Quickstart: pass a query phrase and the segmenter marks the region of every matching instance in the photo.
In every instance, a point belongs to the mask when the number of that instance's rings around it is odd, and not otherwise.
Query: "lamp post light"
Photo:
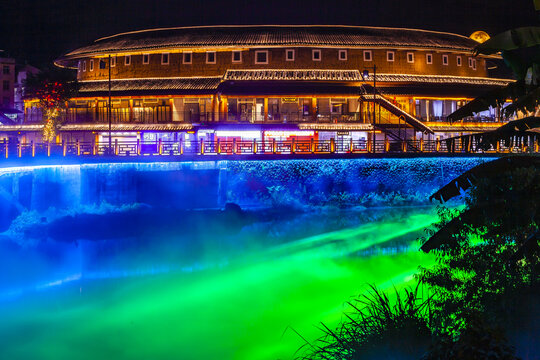
[[[108,120],[108,129],[109,135],[108,154],[111,155],[113,154],[112,148],[111,119],[111,67],[111,56],[109,53],[108,60],[108,110],[107,114]]]
[[[376,94],[376,66],[375,64],[372,68],[368,66],[368,68],[363,70],[362,75],[364,81],[368,81],[367,80],[369,76],[369,70],[367,69],[373,69],[373,110],[372,123],[373,127],[375,126],[376,122],[375,117],[376,119],[376,108],[375,104]],[[375,152],[375,131],[373,131],[372,138],[373,148],[373,152]]]
[[[376,88],[376,65],[374,65],[373,68],[370,67],[367,69],[364,69],[362,75],[362,76],[365,82],[369,76],[369,71],[368,69],[373,69],[373,113],[372,124],[375,124],[375,119],[376,113],[375,108]]]

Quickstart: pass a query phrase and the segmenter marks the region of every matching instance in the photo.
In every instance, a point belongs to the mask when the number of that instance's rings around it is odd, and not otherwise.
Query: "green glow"
[[[390,222],[373,222],[354,228],[318,235],[257,252],[253,251],[225,267],[206,270],[200,272],[76,282],[28,295],[9,303],[0,303],[0,359],[183,359],[290,359],[303,342],[289,327],[293,328],[311,342],[322,334],[316,327],[321,321],[334,327],[348,308],[344,303],[365,289],[368,282],[384,287],[409,281],[419,266],[433,263],[433,257],[414,250],[391,255],[357,256],[358,252],[404,238],[412,239],[437,218],[431,211],[410,208],[401,220]]]

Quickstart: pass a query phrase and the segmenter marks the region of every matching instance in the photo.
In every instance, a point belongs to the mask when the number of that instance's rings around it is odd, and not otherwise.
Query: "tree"
[[[499,343],[498,347],[504,350],[502,336],[514,336],[523,329],[537,331],[539,326],[529,323],[537,320],[529,314],[540,311],[537,304],[532,306],[528,302],[529,298],[537,298],[540,293],[540,176],[540,157],[527,155],[502,158],[477,166],[454,179],[430,197],[444,202],[461,195],[465,189],[466,205],[463,210],[440,209],[441,221],[430,233],[421,250],[437,252],[437,263],[434,267],[422,269],[419,278],[430,286],[437,295],[434,299],[435,313],[439,314],[437,328],[442,329],[441,338],[451,338],[454,345],[465,338],[468,334],[478,331],[471,326],[480,323],[487,333],[492,332]],[[480,322],[472,321],[480,318]]]
[[[30,75],[25,82],[26,91],[25,98],[38,101],[38,105],[43,111],[44,117],[43,140],[49,142],[54,141],[59,124],[60,126],[62,112],[67,108],[67,102],[78,93],[78,85],[75,79],[73,80],[71,74],[61,70],[50,69],[52,70],[43,71],[35,75]]]

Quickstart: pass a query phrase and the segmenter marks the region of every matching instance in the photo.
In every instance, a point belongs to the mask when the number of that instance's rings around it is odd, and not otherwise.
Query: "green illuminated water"
[[[431,264],[435,259],[416,250],[414,239],[422,234],[422,230],[436,220],[433,209],[419,208],[405,208],[390,216],[383,216],[340,229],[335,228],[314,230],[315,224],[292,225],[295,229],[264,246],[248,246],[228,255],[226,261],[211,261],[220,258],[216,254],[206,257],[205,267],[197,271],[173,271],[160,274],[123,277],[85,278],[37,291],[24,292],[20,297],[0,302],[0,359],[291,359],[303,341],[291,328],[311,342],[322,334],[316,327],[321,322],[334,327],[347,309],[345,302],[363,291],[369,282],[385,287],[410,281],[418,266]],[[327,215],[337,221],[343,215],[339,212]],[[248,233],[244,237],[256,237],[256,232]]]

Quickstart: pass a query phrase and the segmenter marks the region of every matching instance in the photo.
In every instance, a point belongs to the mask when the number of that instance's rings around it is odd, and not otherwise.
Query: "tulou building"
[[[493,129],[501,126],[500,109],[493,109],[456,123],[446,122],[446,116],[481,93],[507,84],[511,80],[491,77],[489,73],[499,60],[497,56],[472,56],[472,50],[478,42],[457,34],[410,29],[349,26],[210,26],[155,29],[123,33],[99,39],[93,43],[67,53],[54,61],[57,66],[75,69],[80,86],[79,95],[70,100],[56,141],[133,142],[146,143],[183,141],[187,142],[252,141],[268,142],[277,140],[318,141],[332,140],[334,144],[360,144],[366,150],[370,141],[432,140]],[[25,103],[25,120],[23,124],[0,128],[3,137],[17,136],[20,142],[39,139],[43,121],[41,112],[33,100]]]

